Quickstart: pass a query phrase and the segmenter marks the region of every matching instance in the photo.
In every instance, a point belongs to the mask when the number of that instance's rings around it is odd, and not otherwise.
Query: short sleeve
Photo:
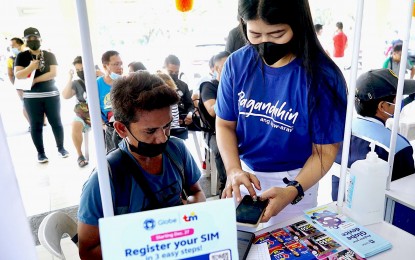
[[[53,53],[48,52],[47,63],[50,65],[58,65],[56,57]]]
[[[9,68],[13,68],[14,59],[13,59],[9,57],[7,60],[7,67]]]
[[[78,212],[78,220],[83,223],[96,226],[98,225],[98,220],[103,217],[102,202],[99,189],[98,176],[96,171],[94,171],[86,182],[83,187]]]
[[[177,146],[178,146],[181,151],[181,156],[184,156],[184,164],[185,182],[186,187],[189,187],[193,185],[200,179],[201,175],[201,173],[195,161],[189,151],[181,140],[177,138],[171,139]]]
[[[216,99],[217,91],[215,86],[210,82],[205,82],[201,84],[201,90],[200,96],[203,102],[205,102],[208,100],[212,99]]]
[[[224,63],[224,69],[222,70],[221,79],[219,84],[216,103],[214,107],[216,115],[222,119],[229,121],[237,121],[237,115],[235,111],[234,105],[236,101],[234,100],[232,80],[230,70],[230,58]]]

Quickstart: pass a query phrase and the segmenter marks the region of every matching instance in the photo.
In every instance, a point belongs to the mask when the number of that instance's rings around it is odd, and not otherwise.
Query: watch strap
[[[287,187],[292,186],[296,188],[298,192],[297,196],[294,199],[291,203],[292,205],[296,204],[303,199],[304,195],[304,191],[301,185],[298,181],[292,180],[288,180],[288,178],[284,177],[283,180],[284,183],[287,184]]]

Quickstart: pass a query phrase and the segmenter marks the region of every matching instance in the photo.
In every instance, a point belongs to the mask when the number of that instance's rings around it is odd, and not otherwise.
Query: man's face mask
[[[127,129],[133,137],[138,143],[137,147],[134,146],[127,142],[129,147],[131,151],[145,157],[155,157],[163,153],[166,149],[167,144],[169,140],[170,136],[167,136],[167,138],[166,142],[158,144],[151,144],[139,141],[131,132],[128,128]]]
[[[112,72],[111,73],[110,75],[109,75],[112,80],[115,80],[121,77],[122,76],[116,73]]]
[[[177,82],[178,80],[178,74],[169,74],[171,78],[172,78],[174,82]]]
[[[28,40],[26,44],[29,49],[30,47],[30,49],[35,51],[39,49],[41,45],[40,42],[40,40]]]
[[[20,52],[18,48],[12,48],[11,50],[15,57],[16,56],[20,53]]]
[[[253,44],[253,46],[265,61],[267,65],[272,65],[279,60],[288,54],[291,50],[290,46],[290,42],[288,42],[284,44],[277,44],[270,42],[262,42],[264,43],[257,44]]]

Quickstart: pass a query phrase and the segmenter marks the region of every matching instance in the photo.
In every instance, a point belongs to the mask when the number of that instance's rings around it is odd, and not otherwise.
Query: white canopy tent
[[[3,257],[10,259],[36,259],[34,245],[27,221],[14,172],[12,162],[7,143],[2,121],[0,116],[0,162],[0,183],[2,188],[0,190],[0,205],[3,209],[0,219],[3,240],[0,244],[0,251]],[[97,158],[97,167],[99,174],[99,181],[104,213],[105,217],[114,216],[108,172],[105,156],[105,148],[100,116],[98,96],[93,59],[87,11],[85,0],[76,0],[77,10],[82,42],[82,52],[85,77],[90,105],[91,120]],[[356,14],[355,38],[355,42],[353,47],[352,68],[347,109],[346,128],[344,136],[344,142],[338,205],[341,209],[343,202],[344,194],[345,178],[348,160],[347,156],[349,149],[351,133],[351,121],[353,112],[355,85],[357,70],[357,64],[360,42],[364,0],[358,0],[358,6]],[[402,60],[406,60],[408,56],[408,48],[413,6],[413,0],[407,0],[407,5],[405,9],[408,15],[401,17],[407,20],[407,25],[405,29],[406,34],[403,43]],[[389,161],[390,167],[390,173],[388,183],[389,187],[393,163],[393,158],[398,130],[398,124],[400,116],[400,106],[396,106],[394,114],[395,122],[393,126],[390,147]],[[401,63],[396,101],[397,104],[401,104],[402,98],[405,68],[403,63]],[[15,224],[10,225],[11,221]]]

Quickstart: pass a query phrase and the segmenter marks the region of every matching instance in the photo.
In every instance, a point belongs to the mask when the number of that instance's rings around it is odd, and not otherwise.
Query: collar
[[[364,119],[368,121],[369,121],[385,126],[385,125],[381,119],[375,116],[371,117],[365,117],[358,115],[358,118]]]

